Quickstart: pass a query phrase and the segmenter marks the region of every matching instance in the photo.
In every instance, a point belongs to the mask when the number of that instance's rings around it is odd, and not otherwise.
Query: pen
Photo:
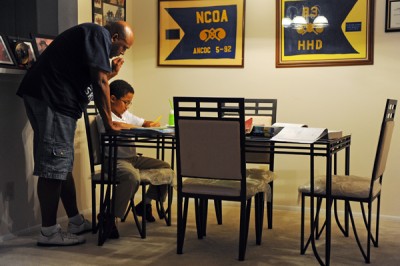
[[[161,120],[162,116],[159,116],[155,121],[154,119],[153,123],[157,123]]]

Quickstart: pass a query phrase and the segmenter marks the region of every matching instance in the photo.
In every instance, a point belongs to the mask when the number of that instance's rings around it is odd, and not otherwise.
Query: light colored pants
[[[140,170],[151,169],[170,168],[170,166],[167,162],[153,158],[146,157],[140,156],[136,156],[132,158],[122,159],[117,159],[117,176],[119,180],[119,184],[116,188],[115,203],[115,217],[123,218],[128,204],[130,200],[138,190],[140,183]],[[166,197],[167,191],[167,185],[163,185],[157,186],[150,185],[146,193],[146,197],[156,200],[160,197],[163,201]],[[159,196],[158,191],[161,191]]]

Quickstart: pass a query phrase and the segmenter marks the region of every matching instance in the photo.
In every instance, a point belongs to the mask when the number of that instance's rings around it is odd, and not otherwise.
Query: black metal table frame
[[[331,211],[332,201],[331,194],[332,174],[337,174],[337,165],[338,161],[337,156],[338,152],[344,149],[345,151],[345,166],[344,170],[346,175],[350,175],[350,154],[351,136],[345,136],[341,138],[332,140],[320,140],[314,143],[300,143],[278,142],[269,141],[262,137],[248,137],[246,140],[246,152],[260,152],[259,148],[265,143],[266,152],[271,154],[306,155],[310,155],[310,182],[311,186],[310,209],[310,234],[312,249],[316,258],[321,265],[330,265],[331,235]],[[315,237],[314,230],[316,230],[316,223],[314,211],[314,182],[315,176],[314,171],[315,167],[315,157],[326,157],[326,214],[325,249],[325,264],[318,253],[315,243]],[[301,239],[301,246],[303,242],[303,239]],[[302,251],[302,246],[300,248]]]
[[[331,233],[331,207],[332,203],[331,192],[332,174],[337,174],[337,155],[339,151],[345,150],[345,175],[350,175],[350,154],[351,136],[345,136],[341,138],[332,140],[320,140],[314,143],[308,143],[276,142],[264,137],[246,137],[246,152],[265,153],[269,153],[272,155],[280,154],[295,155],[306,155],[310,156],[310,181],[311,187],[310,208],[310,233],[312,249],[316,258],[321,265],[330,265]],[[118,147],[125,146],[133,146],[141,148],[156,148],[157,152],[157,159],[161,156],[161,160],[165,159],[165,149],[171,149],[171,168],[174,164],[175,136],[172,134],[166,134],[155,131],[124,131],[117,133],[109,133],[102,134],[101,143],[103,149],[108,146],[108,158],[117,158],[118,151]],[[314,210],[314,181],[315,157],[326,157],[326,214],[325,249],[325,264],[319,255],[315,243],[315,234],[313,233],[316,228],[316,224]],[[107,186],[106,197],[104,197],[104,186],[101,186],[100,199],[106,199],[100,207],[100,212],[112,215],[114,208],[111,204],[111,193],[115,193],[115,188],[113,178],[107,178]],[[99,245],[102,245],[108,237],[108,233],[103,230],[103,225],[99,220]],[[108,176],[115,177],[116,173],[116,160],[107,160],[108,164]],[[104,184],[105,167],[102,167],[102,173],[101,177]],[[105,161],[105,155],[103,152],[102,157],[102,166]],[[259,149],[265,147],[263,151]]]
[[[175,139],[173,135],[160,133],[153,131],[144,131],[125,130],[115,133],[103,133],[101,136],[101,141],[102,151],[108,148],[107,153],[102,152],[101,157],[101,176],[100,195],[100,216],[98,230],[98,245],[101,246],[109,238],[110,230],[105,225],[106,217],[114,217],[114,201],[110,200],[115,193],[115,181],[117,160],[107,160],[106,157],[111,158],[118,158],[118,147],[131,147],[156,149],[156,158],[163,160],[165,159],[165,150],[171,149],[171,166],[173,169],[174,160]]]

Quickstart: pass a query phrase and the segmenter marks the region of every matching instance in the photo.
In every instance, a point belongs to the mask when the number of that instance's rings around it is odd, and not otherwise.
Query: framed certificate
[[[13,54],[10,49],[8,42],[4,35],[0,35],[0,67],[15,67],[15,63],[14,61]]]
[[[158,0],[158,66],[193,66],[216,67],[243,67],[244,57],[244,0],[189,0],[185,1],[177,0]]]
[[[400,0],[386,0],[386,14],[385,31],[388,32],[400,31]]]
[[[353,65],[368,65],[373,64],[373,48],[374,12],[375,0],[276,0],[277,11],[276,16],[276,67],[293,67]]]

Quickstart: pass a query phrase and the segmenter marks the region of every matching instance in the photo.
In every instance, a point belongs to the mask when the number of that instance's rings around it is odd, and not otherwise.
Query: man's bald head
[[[106,28],[110,33],[112,37],[114,34],[118,34],[120,37],[125,38],[133,37],[133,31],[131,27],[127,22],[123,21],[118,21],[114,22],[111,22],[104,26],[104,28]]]
[[[124,54],[126,50],[130,48],[134,41],[134,34],[132,28],[127,22],[123,21],[118,21],[114,22],[111,22],[104,26],[110,33],[111,37],[112,45],[111,51],[110,58]]]

